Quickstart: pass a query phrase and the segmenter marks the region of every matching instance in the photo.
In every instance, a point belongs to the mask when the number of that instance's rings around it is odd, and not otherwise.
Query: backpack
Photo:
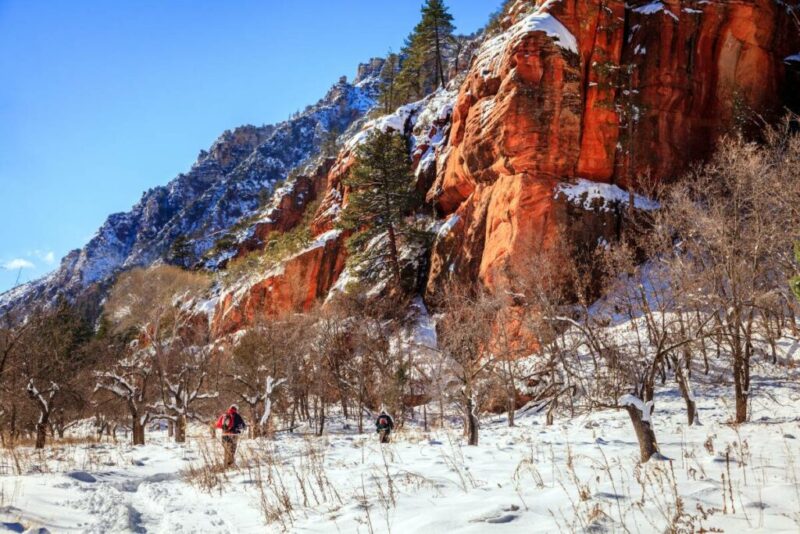
[[[217,422],[216,427],[222,429],[224,433],[231,431],[233,427],[233,418],[230,414],[226,413],[219,417]]]

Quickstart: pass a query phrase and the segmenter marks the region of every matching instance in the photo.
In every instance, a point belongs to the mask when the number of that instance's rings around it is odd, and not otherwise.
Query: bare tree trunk
[[[18,436],[17,424],[17,408],[16,403],[12,403],[12,407],[10,421],[10,435],[9,446],[11,446],[14,442]]]
[[[139,445],[145,445],[145,440],[144,436],[145,434],[144,424],[141,419],[139,411],[134,403],[130,401],[128,406],[132,421],[132,443],[134,446]]]
[[[546,425],[549,426],[553,425],[554,421],[554,413],[557,408],[558,404],[558,398],[556,395],[551,402],[546,414]]]
[[[516,400],[515,395],[513,393],[509,395],[507,402],[508,418],[508,427],[515,427],[515,422]]]
[[[467,425],[467,431],[468,445],[473,446],[478,446],[478,421],[475,412],[475,408],[473,400],[471,396],[467,396],[465,405]]]
[[[628,413],[635,431],[640,448],[640,453],[641,463],[646,463],[654,454],[658,452],[658,447],[655,435],[650,422],[644,420],[642,412],[635,406],[629,405],[625,407]]]
[[[320,398],[320,404],[319,417],[317,435],[322,436],[324,431],[325,419],[325,403]]]
[[[681,368],[681,366],[677,360],[673,360],[673,364],[675,369],[676,380],[679,387],[679,390],[686,404],[688,424],[689,426],[693,426],[698,415],[696,403],[691,392],[687,377]]]
[[[361,434],[364,432],[363,425],[363,412],[364,408],[363,395],[359,396],[358,409],[359,416],[358,417],[358,433]]]
[[[252,404],[251,409],[252,425],[250,425],[250,436],[253,438],[260,438],[263,434],[262,426],[260,423],[261,418],[261,414],[256,406]]]
[[[39,422],[37,422],[36,427],[36,432],[35,449],[43,449],[46,443],[47,429],[49,417],[50,414],[44,411],[41,415]]]
[[[174,436],[176,443],[185,443],[186,439],[186,430],[187,422],[186,417],[183,413],[177,417],[174,428],[175,428]]]
[[[733,372],[734,376],[735,396],[735,422],[739,424],[747,422],[748,382],[746,372],[747,372],[745,359],[741,347],[737,347],[734,354],[734,367]]]
[[[398,250],[395,232],[393,225],[388,225],[388,234],[390,249],[390,260],[392,271],[397,287],[399,288],[401,281],[401,275]]]
[[[134,446],[139,445],[145,445],[145,428],[140,419],[138,414],[133,414],[132,419],[132,443]]]

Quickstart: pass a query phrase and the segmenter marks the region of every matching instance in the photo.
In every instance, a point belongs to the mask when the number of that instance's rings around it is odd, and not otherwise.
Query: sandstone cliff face
[[[305,311],[344,283],[345,237],[333,229],[349,192],[342,182],[354,162],[355,149],[372,128],[391,129],[410,135],[416,183],[438,220],[438,232],[429,258],[417,263],[431,298],[449,277],[497,289],[525,271],[531,253],[557,245],[564,234],[586,250],[616,236],[629,199],[626,189],[636,189],[639,177],[649,175],[662,180],[676,179],[691,161],[707,157],[719,137],[729,131],[739,110],[750,108],[768,117],[786,105],[800,105],[800,34],[798,0],[546,0],[519,0],[511,7],[497,35],[466,41],[462,53],[476,53],[458,84],[365,124],[361,118],[375,103],[381,60],[362,65],[353,85],[341,80],[321,101],[293,119],[274,126],[238,128],[225,134],[199,157],[193,168],[166,186],[149,191],[129,213],[111,216],[85,249],[69,254],[55,274],[0,297],[0,308],[86,289],[90,284],[108,284],[121,269],[173,258],[171,249],[178,237],[189,236],[193,244],[186,265],[200,263],[211,269],[223,269],[228,260],[263,247],[272,234],[295,228],[314,199],[322,200],[309,227],[316,242],[271,270],[229,287],[218,287],[210,324],[216,336],[228,335],[259,319],[290,311]],[[344,147],[335,160],[313,160],[329,127],[343,132]],[[303,165],[303,173],[277,189],[275,183]],[[218,247],[220,234],[232,237],[225,246]]]
[[[480,45],[460,88],[441,92],[368,123],[350,137],[323,180],[322,200],[311,224],[313,235],[330,235],[349,191],[342,184],[354,161],[356,146],[375,128],[396,130],[411,136],[417,184],[442,218],[428,263],[427,297],[434,297],[444,281],[453,277],[468,283],[478,281],[493,289],[509,284],[527,268],[529,256],[542,248],[558,246],[563,235],[585,250],[617,236],[637,176],[649,175],[662,180],[675,179],[690,162],[708,155],[717,139],[731,128],[738,105],[768,114],[780,109],[788,94],[785,58],[800,47],[791,7],[769,0],[744,0],[737,2],[676,1],[556,0],[540,3],[521,0],[511,8],[502,31]],[[244,328],[255,316],[305,310],[333,287],[344,266],[344,236],[336,234],[326,246],[288,259],[279,273],[266,275],[260,283],[225,294],[214,318],[218,334]],[[646,199],[635,198],[635,208],[653,208]]]
[[[560,231],[589,245],[613,232],[615,225],[606,211],[573,209],[553,192],[559,183],[580,177],[624,187],[636,186],[636,177],[648,174],[659,180],[674,180],[691,161],[708,156],[716,140],[732,127],[738,105],[768,115],[780,110],[787,87],[784,58],[800,46],[793,4],[768,0],[713,2],[669,0],[636,2],[571,0],[547,1],[539,8],[524,0],[513,6],[504,32],[483,44],[461,88],[455,107],[447,157],[427,198],[444,214],[455,214],[447,232],[435,245],[428,288],[430,294],[452,273],[463,279],[478,279],[491,288],[508,281],[524,267],[526,257],[538,249],[553,245]],[[584,230],[572,233],[575,223]]]
[[[274,317],[283,313],[308,311],[316,302],[325,298],[338,282],[341,291],[349,276],[342,277],[347,257],[346,236],[334,228],[342,206],[347,202],[348,190],[343,181],[353,164],[358,146],[374,129],[393,130],[409,136],[412,141],[415,175],[419,189],[426,192],[435,175],[437,155],[443,150],[449,129],[454,91],[440,91],[425,99],[402,107],[394,113],[369,122],[348,139],[335,162],[327,161],[310,177],[301,176],[286,185],[286,194],[276,195],[274,207],[265,211],[268,222],[255,222],[248,231],[251,238],[243,242],[242,252],[259,248],[269,233],[289,229],[303,216],[303,209],[309,205],[308,199],[319,194],[322,198],[309,226],[316,242],[302,252],[283,260],[278,268],[261,275],[255,273],[253,281],[222,289],[220,299],[211,319],[214,335],[224,336],[245,328],[260,318]],[[425,262],[418,257],[426,251],[407,249],[401,251],[401,262],[417,272]]]
[[[216,337],[223,337],[262,320],[289,312],[308,312],[317,301],[325,297],[339,276],[344,266],[346,255],[338,231],[334,230],[319,236],[313,244],[284,261],[281,265],[259,277],[251,283],[246,283],[222,295],[211,317],[212,334]]]

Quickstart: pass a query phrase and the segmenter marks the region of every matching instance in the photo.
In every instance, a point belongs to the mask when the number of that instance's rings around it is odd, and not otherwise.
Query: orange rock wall
[[[585,247],[593,247],[599,238],[611,239],[619,229],[619,214],[611,210],[585,210],[554,196],[554,187],[560,182],[580,177],[627,188],[633,176],[648,174],[663,180],[675,180],[690,162],[707,157],[720,137],[731,129],[738,109],[750,108],[770,117],[793,99],[800,104],[799,89],[789,85],[800,80],[800,73],[787,73],[784,57],[800,52],[800,28],[795,17],[774,0],[663,0],[664,9],[649,14],[640,9],[652,0],[632,0],[628,9],[622,0],[550,0],[546,12],[575,36],[576,53],[543,31],[524,32],[479,51],[461,87],[453,111],[448,142],[427,197],[439,215],[459,217],[435,241],[430,261],[427,296],[432,296],[451,276],[469,283],[477,280],[493,289],[509,283],[527,268],[529,256],[544,247],[557,246],[557,237],[563,233]],[[216,336],[231,333],[262,317],[289,311],[305,311],[327,294],[344,267],[345,248],[343,236],[289,259],[281,272],[268,273],[256,284],[224,296],[215,313],[213,328]],[[345,149],[333,165],[298,189],[323,196],[311,228],[315,236],[332,229],[338,208],[347,200],[342,180],[353,164],[353,153]],[[257,235],[262,241],[269,233],[293,226],[303,213],[295,197],[281,202],[282,219],[275,225],[258,229]],[[525,9],[536,2],[521,0],[505,24],[507,30],[524,18]],[[632,127],[623,119],[632,112],[638,117]]]
[[[462,87],[454,110],[449,156],[427,198],[444,214],[455,213],[460,219],[448,236],[434,246],[428,290],[431,294],[450,276],[479,280],[491,288],[510,280],[524,267],[526,258],[541,247],[551,245],[559,232],[571,235],[570,225],[580,224],[586,245],[613,232],[614,223],[605,216],[587,213],[588,224],[552,194],[556,183],[578,177],[627,187],[633,177],[649,174],[660,180],[675,180],[691,161],[707,157],[718,138],[731,129],[737,109],[749,108],[770,117],[781,109],[786,80],[784,58],[800,47],[799,28],[786,9],[772,0],[747,0],[710,2],[665,0],[661,11],[644,13],[651,0],[634,2],[628,10],[622,1],[559,0],[548,3],[547,13],[568,29],[577,41],[577,54],[543,31],[531,31],[507,42],[497,54],[479,53]],[[509,24],[522,20],[519,2]],[[628,115],[636,115],[636,122],[626,123]]]

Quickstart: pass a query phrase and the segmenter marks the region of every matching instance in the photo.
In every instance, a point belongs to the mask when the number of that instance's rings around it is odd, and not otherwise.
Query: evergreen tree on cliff
[[[342,229],[356,232],[347,243],[357,261],[365,263],[369,260],[377,259],[387,261],[396,285],[400,284],[400,266],[398,248],[399,242],[411,238],[416,231],[406,220],[408,214],[415,205],[418,197],[415,189],[406,139],[397,133],[376,131],[358,149],[355,164],[344,184],[351,189],[339,225]]]
[[[409,99],[420,98],[439,87],[444,87],[446,83],[444,55],[448,47],[454,40],[453,34],[454,30],[453,18],[442,0],[427,0],[421,11],[422,18],[406,41],[403,53],[405,57],[402,68],[398,77],[398,83]]]
[[[397,106],[397,84],[396,82],[399,69],[400,59],[398,55],[390,52],[387,56],[380,74],[381,82],[381,91],[380,100],[384,113],[391,113]]]

